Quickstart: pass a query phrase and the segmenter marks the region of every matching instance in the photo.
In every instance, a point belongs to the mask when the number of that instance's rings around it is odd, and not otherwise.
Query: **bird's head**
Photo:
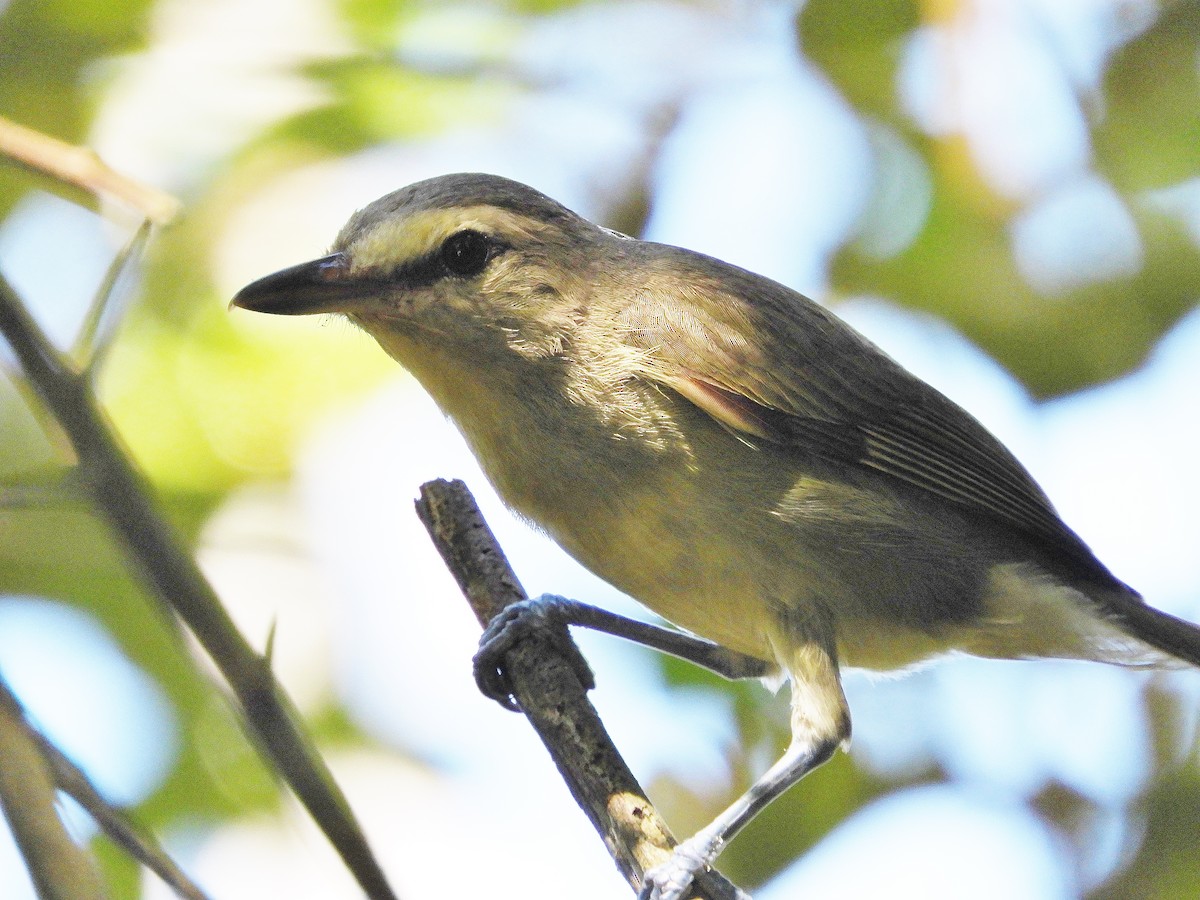
[[[264,277],[238,292],[231,304],[252,311],[279,314],[342,313],[373,335],[390,354],[408,366],[412,353],[435,348],[438,353],[471,353],[489,357],[549,358],[562,353],[579,321],[585,316],[601,248],[620,240],[530,187],[493,175],[457,174],[422,181],[385,196],[356,213],[342,229],[329,255]]]

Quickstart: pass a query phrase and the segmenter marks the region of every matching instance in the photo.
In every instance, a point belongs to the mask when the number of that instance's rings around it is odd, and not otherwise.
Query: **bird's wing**
[[[974,418],[933,388],[916,378],[830,312],[781,285],[703,257],[704,265],[687,273],[688,304],[663,312],[658,285],[681,284],[679,275],[650,280],[622,313],[626,340],[644,356],[643,375],[675,391],[736,432],[839,463],[871,469],[977,514],[997,520],[1061,555],[1092,577],[1111,577],[1082,541],[1062,522],[1044,493],[1012,454]],[[713,275],[716,264],[722,267],[720,278]],[[754,305],[744,300],[752,292]]]

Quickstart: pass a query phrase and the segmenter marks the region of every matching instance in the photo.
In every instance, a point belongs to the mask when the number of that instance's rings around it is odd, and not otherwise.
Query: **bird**
[[[843,668],[896,672],[953,650],[995,659],[1071,658],[1142,667],[1200,664],[1200,628],[1150,606],[1108,570],[1063,519],[1023,465],[968,412],[910,373],[826,308],[778,282],[698,252],[634,238],[597,225],[529,186],[491,174],[465,173],[431,178],[394,191],[353,214],[326,255],[262,278],[236,294],[232,306],[272,314],[342,313],[415,377],[458,428],[505,504],[544,530],[580,563],[675,626],[651,643],[732,677],[785,675],[790,683],[790,743],[781,757],[732,805],[645,876],[642,897],[675,900],[758,811],[850,742],[852,717],[840,682]],[[501,661],[515,621],[530,610],[621,634],[620,618],[563,598],[545,597],[488,628],[477,661],[477,677],[486,692],[509,707]]]

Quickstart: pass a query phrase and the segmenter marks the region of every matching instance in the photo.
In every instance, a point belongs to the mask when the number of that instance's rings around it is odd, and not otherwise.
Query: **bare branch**
[[[534,638],[514,646],[505,659],[510,684],[523,712],[544,743],[574,797],[598,831],[623,876],[636,892],[641,887],[643,872],[669,858],[674,839],[613,744],[572,667],[554,644]],[[527,597],[464,483],[438,481],[423,484],[416,510],[483,627],[501,610]],[[735,887],[714,871],[699,878],[693,897],[726,900],[735,896]]]
[[[91,148],[72,145],[0,117],[0,153],[32,170],[80,188],[95,196],[111,196],[129,205],[156,224],[165,224],[176,216],[182,204],[171,195],[133,180],[108,167]]]

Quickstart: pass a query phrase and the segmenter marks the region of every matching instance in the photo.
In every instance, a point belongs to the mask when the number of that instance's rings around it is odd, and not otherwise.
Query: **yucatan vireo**
[[[537,523],[585,566],[668,620],[719,646],[668,634],[653,643],[734,677],[782,671],[790,677],[792,742],[783,756],[744,796],[648,875],[643,895],[674,900],[684,895],[692,878],[755,813],[848,742],[851,728],[839,667],[893,670],[951,650],[998,658],[1063,657],[1141,666],[1200,661],[1200,628],[1147,606],[1136,592],[1114,577],[1065,523],[1022,465],[967,412],[905,370],[826,309],[776,282],[697,252],[634,239],[597,226],[528,186],[486,174],[457,174],[426,180],[385,196],[351,217],[326,257],[265,277],[239,292],[234,305],[275,314],[340,313],[364,329],[421,383],[464,435],[494,486],[512,508]],[[619,620],[572,601],[546,597],[485,634],[480,681],[494,697],[510,704],[497,658],[525,615],[547,615],[620,633]]]

